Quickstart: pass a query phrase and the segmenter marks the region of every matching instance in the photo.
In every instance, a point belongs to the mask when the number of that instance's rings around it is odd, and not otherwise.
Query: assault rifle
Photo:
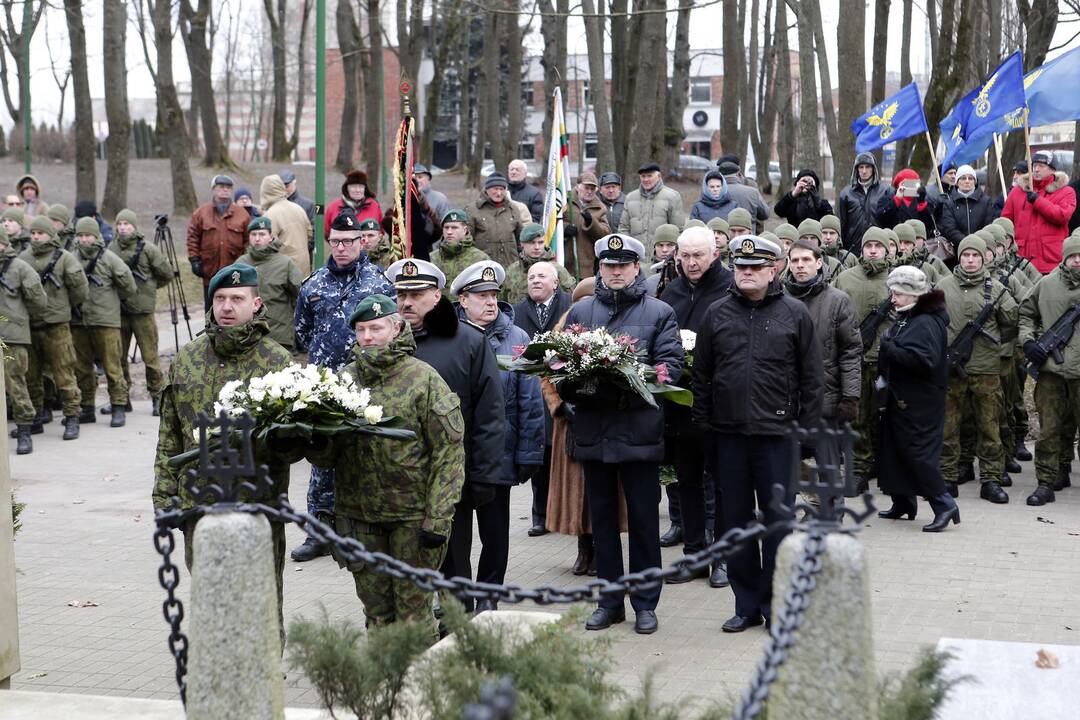
[[[888,316],[892,308],[891,297],[886,297],[875,309],[875,310],[865,317],[860,324],[859,329],[864,353],[872,347],[877,336],[877,332],[881,325]]]
[[[976,338],[981,335],[996,345],[1001,343],[1000,339],[994,336],[985,330],[985,326],[996,309],[1003,296],[1009,292],[1008,281],[1019,266],[1019,260],[1017,260],[1001,282],[1003,286],[996,298],[985,303],[975,318],[967,322],[947,349],[946,356],[950,372],[961,378],[967,378],[965,367],[971,357]]]
[[[1059,364],[1064,362],[1062,351],[1070,341],[1074,333],[1076,324],[1080,317],[1080,302],[1072,305],[1054,322],[1052,326],[1033,342],[1043,350],[1047,356],[1052,358]],[[1037,380],[1041,366],[1028,361],[1024,370],[1032,377]]]
[[[43,281],[50,282],[58,289],[63,287],[62,283],[55,277],[54,272],[55,267],[63,252],[60,248],[56,248],[50,262],[41,273],[41,277]]]

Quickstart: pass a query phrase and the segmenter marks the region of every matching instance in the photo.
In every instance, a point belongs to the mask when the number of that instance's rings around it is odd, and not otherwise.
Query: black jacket
[[[575,405],[576,413],[573,423],[573,446],[570,454],[577,460],[610,463],[635,462],[661,462],[664,455],[664,414],[662,409],[650,406],[627,391],[620,391],[616,398],[610,393],[599,393],[592,398],[580,396],[569,383],[561,383],[559,390],[564,399]],[[638,360],[650,366],[666,363],[673,382],[680,380],[684,358],[675,314],[670,306],[647,293],[644,276],[639,274],[634,283],[620,292],[605,287],[598,277],[595,296],[582,299],[570,309],[565,325],[581,324],[590,329],[604,327],[613,334],[628,334],[638,340]]]
[[[943,293],[938,289],[920,297],[912,310],[898,314],[897,320],[882,337],[878,365],[879,373],[887,384],[884,420],[881,430],[878,474],[881,491],[893,495],[938,496],[946,490],[938,465],[942,448],[948,374],[946,356],[948,319]]]
[[[939,228],[943,236],[955,247],[968,235],[972,234],[985,227],[998,217],[999,212],[991,198],[977,187],[969,197],[962,196],[954,189],[947,200],[942,203]]]
[[[868,153],[859,153],[853,165],[850,184],[839,193],[836,210],[842,229],[842,243],[845,248],[858,254],[861,247],[862,236],[870,226],[880,226],[876,213],[883,196],[891,197],[893,192],[891,187],[881,182],[873,155]],[[860,163],[874,165],[874,172],[871,182],[864,188],[858,181],[857,167]]]
[[[535,304],[527,298],[512,306],[514,314],[514,323],[532,338],[538,333],[551,331],[573,302],[570,294],[558,288],[553,298],[547,319],[543,326],[540,325]]]
[[[725,433],[773,436],[786,434],[792,421],[797,421],[804,427],[816,425],[820,419],[823,388],[821,350],[815,336],[811,317],[804,303],[784,294],[779,281],[774,281],[763,300],[756,303],[749,301],[733,286],[728,295],[712,304],[706,313],[696,344],[693,369],[693,422],[695,426]]]
[[[805,176],[813,177],[816,187],[811,191],[802,193],[798,196],[793,196],[790,190],[774,205],[774,213],[796,227],[805,219],[820,220],[823,216],[833,213],[832,205],[820,195],[821,180],[813,170],[802,170],[796,176],[795,183]]]
[[[426,316],[422,328],[413,331],[417,348],[414,356],[432,366],[460,399],[465,426],[465,459],[466,483],[498,484],[503,459],[505,418],[502,385],[496,358],[481,330],[466,322],[460,322],[450,301],[444,296]]]
[[[929,233],[935,226],[934,211],[930,201],[924,198],[911,198],[909,202],[905,199],[894,196],[881,196],[877,210],[877,217],[881,228],[894,228],[910,219],[921,220]]]
[[[511,199],[524,204],[527,207],[534,222],[542,223],[544,204],[544,193],[534,186],[525,181],[518,183],[508,183],[510,192]]]

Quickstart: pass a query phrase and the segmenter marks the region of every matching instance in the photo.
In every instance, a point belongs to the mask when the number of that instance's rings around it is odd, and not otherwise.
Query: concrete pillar
[[[873,720],[877,718],[877,679],[874,660],[868,565],[863,546],[854,537],[834,533],[827,536],[821,571],[816,576],[816,584],[795,641],[771,688],[768,703],[768,716],[777,720],[832,720],[836,718],[854,718]],[[777,618],[793,572],[806,543],[806,534],[794,532],[781,543],[774,578],[773,620]]]
[[[9,460],[9,440],[6,427],[0,436],[0,688],[9,687],[8,679],[20,670],[20,661],[14,549],[11,493],[12,489]],[[4,386],[3,353],[0,351],[0,397],[6,397],[6,390]]]
[[[192,575],[190,646],[187,698],[187,717],[203,719],[252,718],[280,719],[284,717],[283,679],[271,532],[265,516],[241,513],[207,514],[198,523],[195,530]]]

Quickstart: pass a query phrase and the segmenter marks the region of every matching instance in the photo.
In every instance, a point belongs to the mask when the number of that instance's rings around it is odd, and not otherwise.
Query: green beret
[[[126,222],[130,224],[137,229],[138,227],[137,215],[133,210],[126,208],[118,212],[115,219],[115,223]]]
[[[684,230],[693,227],[707,227],[705,223],[699,219],[695,218],[691,218],[684,224],[683,228]]]
[[[662,224],[656,228],[653,234],[653,242],[654,246],[659,243],[669,243],[673,244],[677,242],[680,231],[678,227],[673,224]]]
[[[977,235],[972,234],[965,237],[960,243],[956,250],[958,258],[965,250],[975,250],[979,252],[980,256],[985,256],[987,249],[985,241]]]
[[[519,239],[522,244],[530,241],[537,237],[544,235],[544,229],[539,223],[528,223],[521,229]]]
[[[727,221],[730,227],[740,227],[750,229],[754,226],[750,213],[746,209],[739,207],[731,211],[727,217]]]
[[[822,230],[831,230],[837,233],[841,233],[841,226],[839,218],[835,215],[831,214],[827,214],[821,218],[820,222]]]
[[[927,237],[927,233],[925,223],[918,219],[913,218],[906,221],[906,223],[913,229],[916,238],[921,238],[925,240]]]
[[[723,218],[715,217],[707,223],[707,227],[715,233],[720,232],[726,235],[730,234],[729,222]]]
[[[1063,249],[1062,262],[1072,255],[1080,254],[1080,236],[1074,233],[1065,239],[1063,243]]]
[[[799,238],[799,232],[797,228],[789,223],[785,222],[777,226],[774,230],[776,236],[782,240],[786,240],[793,242]]]
[[[25,215],[23,210],[18,207],[9,207],[4,210],[0,219],[9,220],[13,220],[17,222],[21,225],[25,225]]]
[[[36,231],[45,233],[52,238],[56,238],[56,231],[51,220],[44,216],[36,216],[31,224],[29,229],[31,232]],[[95,231],[96,229],[96,222],[95,224]]]
[[[907,242],[914,243],[916,239],[915,229],[906,223],[900,223],[895,226],[893,230],[899,242]]]
[[[797,230],[799,237],[808,236],[815,236],[820,242],[821,236],[821,231],[822,227],[820,222],[811,218],[805,218],[799,225]]]
[[[50,205],[46,215],[50,219],[66,225],[70,222],[70,212],[66,206],[58,203],[55,203]]]
[[[209,282],[207,296],[213,298],[216,290],[240,287],[258,287],[259,281],[257,269],[253,266],[242,263],[234,263],[220,269]]]
[[[465,210],[461,209],[451,209],[444,214],[441,221],[441,225],[449,222],[455,222],[468,223],[469,217]]]
[[[247,230],[249,233],[254,230],[264,230],[272,233],[273,231],[271,219],[265,215],[260,215],[262,216],[253,217],[247,226]]]
[[[381,227],[378,221],[373,218],[367,218],[360,223],[359,228],[360,231],[381,231]]]
[[[92,235],[100,239],[101,237],[100,228],[96,220],[92,217],[82,217],[76,222],[75,229],[76,235],[81,234],[87,234]],[[50,228],[52,227],[50,222]]]
[[[359,302],[349,317],[349,324],[352,328],[358,322],[374,320],[397,313],[397,306],[394,300],[383,294],[373,294],[365,297]]]
[[[1010,218],[1004,217],[998,217],[992,223],[1001,226],[1009,237],[1015,237],[1015,230],[1013,222]]]

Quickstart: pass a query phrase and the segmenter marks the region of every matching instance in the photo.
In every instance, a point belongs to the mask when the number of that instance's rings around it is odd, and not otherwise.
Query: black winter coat
[[[527,207],[534,222],[542,223],[544,204],[544,193],[534,186],[525,181],[518,183],[509,183],[509,187],[511,199],[521,203]]]
[[[977,188],[966,198],[954,189],[947,200],[942,203],[939,228],[943,236],[956,247],[966,236],[974,233],[990,224],[1000,214],[992,199]]]
[[[570,384],[564,382],[558,387],[563,399],[575,404],[576,415],[573,422],[573,446],[570,453],[577,460],[610,463],[635,462],[661,462],[664,457],[664,413],[662,408],[654,408],[625,390],[615,399],[608,392],[593,398],[580,396]],[[647,294],[644,276],[639,274],[633,284],[618,292],[607,288],[597,276],[595,296],[581,300],[570,309],[565,326],[580,324],[590,329],[604,327],[613,334],[628,334],[638,340],[638,359],[649,366],[666,363],[673,383],[681,377],[684,357],[674,310],[667,304]]]
[[[882,338],[878,363],[879,373],[888,386],[885,392],[885,407],[878,458],[878,476],[881,492],[892,495],[916,495],[934,497],[945,493],[945,486],[939,467],[942,448],[948,374],[946,356],[948,319],[943,292],[935,290],[920,297],[913,309],[900,314]]]
[[[415,357],[431,365],[459,397],[465,425],[465,461],[466,483],[498,484],[503,460],[505,419],[503,389],[496,357],[482,331],[467,322],[459,322],[455,309],[444,295],[427,315],[421,328],[413,331],[417,348]]]
[[[893,191],[890,186],[880,181],[873,155],[866,153],[860,153],[853,164],[850,184],[841,190],[837,199],[836,212],[842,228],[842,243],[845,248],[859,255],[863,235],[868,228],[881,225],[877,217],[877,212],[883,197],[892,197]],[[874,165],[875,169],[871,183],[865,188],[858,182],[857,167],[860,162]]]
[[[815,337],[812,319],[804,303],[784,294],[779,281],[774,281],[764,299],[756,303],[748,300],[733,286],[726,296],[712,304],[706,313],[696,344],[693,369],[693,422],[695,426],[725,433],[773,436],[786,434],[793,420],[805,427],[817,425],[821,414],[823,372],[820,347]]]
[[[552,330],[562,316],[569,308],[572,303],[570,294],[558,288],[551,304],[546,322],[541,327],[534,303],[527,298],[512,306],[515,325],[522,329],[532,339],[537,333],[546,332]]]
[[[915,198],[906,199],[893,196],[883,196],[879,202],[877,216],[880,226],[884,228],[894,228],[910,219],[916,219],[922,222],[930,233],[936,225],[932,205],[928,200]]]
[[[805,176],[813,177],[815,184],[815,190],[808,192],[804,192],[797,196],[792,195],[790,190],[774,205],[774,213],[796,227],[805,219],[819,220],[826,215],[833,213],[832,205],[820,195],[821,182],[816,173],[810,170],[803,170],[795,177],[795,182]]]

